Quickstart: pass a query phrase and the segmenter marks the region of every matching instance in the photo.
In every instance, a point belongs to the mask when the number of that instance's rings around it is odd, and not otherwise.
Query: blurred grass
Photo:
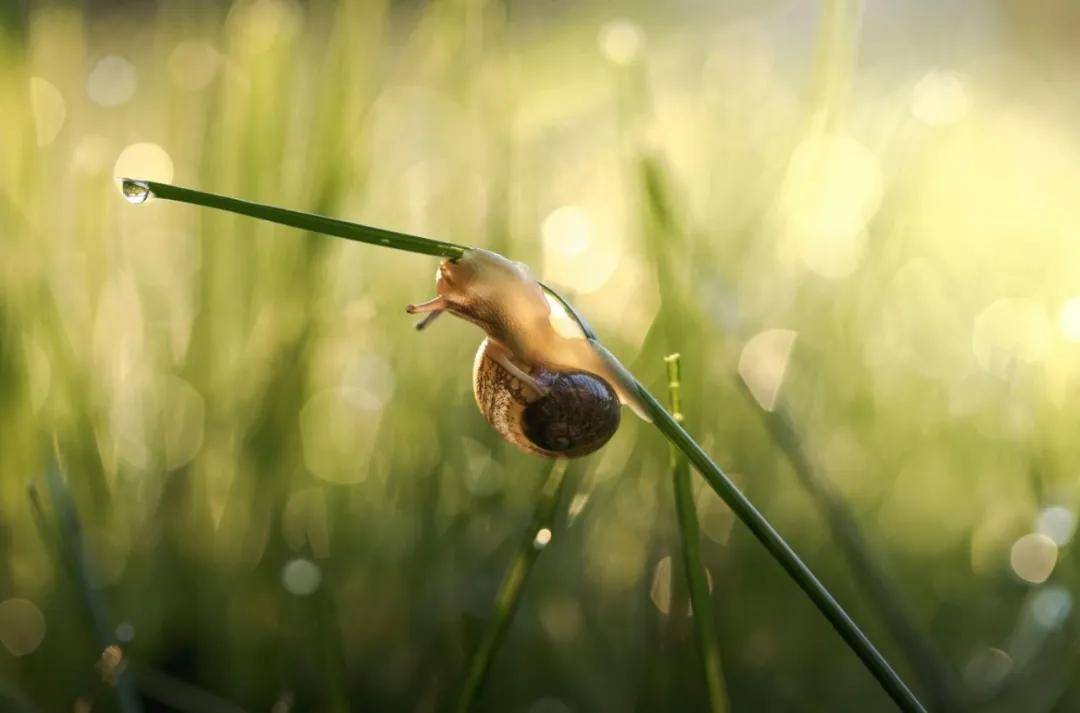
[[[1069,2],[954,4],[923,13],[868,3],[857,43],[838,47],[812,3],[731,4],[716,8],[442,2],[414,4],[257,1],[226,5],[33,4],[0,5],[0,537],[0,680],[44,710],[65,710],[100,687],[93,645],[31,519],[23,484],[42,469],[41,435],[56,432],[101,588],[133,660],[248,709],[441,709],[451,705],[534,494],[527,461],[494,438],[472,406],[468,370],[480,334],[450,321],[415,335],[402,306],[430,293],[434,260],[379,251],[160,202],[132,210],[117,194],[112,174],[133,164],[161,180],[503,251],[528,262],[585,313],[607,345],[653,388],[664,383],[659,358],[677,346],[686,362],[687,417],[713,454],[801,551],[894,662],[899,651],[762,422],[731,380],[739,372],[761,404],[777,389],[810,458],[829,476],[931,639],[981,708],[1075,709],[1075,551],[1044,516],[1053,505],[1075,514],[1077,313],[1079,148],[1075,77],[1077,13]],[[559,549],[540,559],[483,694],[485,710],[626,710],[660,700],[685,710],[705,707],[701,678],[674,686],[698,658],[690,628],[649,596],[672,542],[664,443],[629,417],[614,441],[587,461]],[[704,561],[725,595],[715,613],[733,710],[882,708],[887,704],[869,677],[711,493],[696,488]],[[1013,544],[1040,527],[1062,540],[1027,555]],[[809,59],[824,53],[833,62],[823,94]],[[1041,585],[1020,578],[1033,575],[1051,547],[1057,558]],[[661,654],[650,649],[656,620],[672,623]],[[121,65],[98,65],[111,54],[132,63],[135,89]],[[821,96],[829,97],[829,122],[814,123]],[[768,329],[796,332],[793,349]]]
[[[709,710],[715,713],[724,713],[730,709],[722,668],[719,643],[712,603],[712,583],[710,574],[702,563],[700,543],[701,534],[691,484],[690,466],[686,456],[672,446],[671,455],[671,468],[676,514],[680,531],[680,545],[692,616],[709,702]],[[669,410],[676,422],[682,423],[681,380],[680,355],[676,353],[665,357],[668,376]]]
[[[482,689],[493,659],[505,637],[521,599],[524,586],[540,553],[546,549],[554,535],[558,509],[563,499],[568,463],[565,459],[556,459],[536,496],[536,505],[531,521],[501,582],[495,598],[494,607],[471,659],[466,680],[458,697],[455,709],[460,713],[467,713],[473,709]]]

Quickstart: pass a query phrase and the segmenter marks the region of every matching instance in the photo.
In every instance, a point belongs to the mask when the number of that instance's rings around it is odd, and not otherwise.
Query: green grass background
[[[249,710],[444,710],[453,700],[549,466],[503,445],[477,414],[468,382],[478,330],[448,319],[417,335],[403,305],[431,296],[435,259],[353,244],[162,201],[131,208],[112,180],[124,155],[145,177],[501,251],[526,262],[582,309],[607,345],[657,394],[665,390],[663,354],[682,352],[685,423],[783,533],[920,693],[927,685],[848,560],[737,375],[774,352],[744,348],[766,329],[797,333],[785,369],[767,368],[801,449],[845,502],[917,629],[940,654],[944,673],[979,710],[1071,711],[1080,706],[1074,601],[1079,572],[1066,536],[1044,584],[1025,582],[1015,546],[1053,505],[1075,514],[1080,340],[1080,254],[1077,11],[1067,0],[907,6],[883,2],[543,3],[436,0],[432,2],[13,3],[0,10],[0,681],[43,711],[116,707],[76,579],[50,556],[50,532],[35,528],[25,484],[41,483],[55,441],[84,529],[87,558],[111,627],[123,625],[124,651],[149,710],[207,710],[199,694]],[[609,446],[572,466],[562,526],[539,560],[479,702],[481,711],[701,710],[706,689],[685,605],[665,442],[629,415]],[[734,710],[887,710],[890,704],[854,656],[714,494],[694,483],[728,690]],[[286,586],[299,558],[317,565],[318,588],[304,596]],[[46,524],[56,528],[55,503],[45,496]]]

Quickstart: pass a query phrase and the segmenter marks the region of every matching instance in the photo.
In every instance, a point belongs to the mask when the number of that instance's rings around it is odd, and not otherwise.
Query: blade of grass
[[[567,460],[557,459],[540,491],[530,527],[526,532],[510,567],[501,583],[496,597],[494,611],[483,632],[478,646],[471,659],[466,682],[460,694],[455,710],[459,713],[466,713],[471,710],[488,673],[493,658],[504,637],[520,599],[524,584],[536,560],[550,539],[556,512],[566,481]]]
[[[46,539],[55,546],[59,569],[67,572],[80,597],[99,655],[108,647],[118,644],[108,624],[107,606],[100,588],[96,585],[82,531],[82,526],[73,500],[60,472],[60,465],[51,458],[45,470],[45,481],[57,522],[59,537]],[[115,682],[119,709],[124,713],[141,713],[142,707],[129,667],[125,665],[118,670]],[[47,538],[48,526],[36,487],[30,484],[28,490],[33,515],[38,528]]]
[[[454,259],[461,257],[467,248],[460,245],[326,217],[247,201],[158,182],[123,178],[125,196],[130,186],[148,190],[152,197],[207,207],[252,217],[313,232],[410,252]]]
[[[671,466],[675,502],[696,637],[702,659],[709,700],[709,709],[714,713],[726,713],[730,708],[722,668],[719,645],[707,573],[702,562],[698,521],[691,488],[689,463],[685,455],[671,445]],[[678,423],[683,421],[681,410],[681,382],[680,355],[676,353],[665,357],[669,380],[669,398],[672,416]]]
[[[753,409],[757,411],[774,442],[779,446],[799,481],[814,500],[862,587],[881,612],[882,618],[925,688],[927,696],[935,710],[952,711],[966,710],[964,692],[940,654],[915,623],[899,590],[864,536],[852,511],[834,484],[811,460],[787,410],[779,402],[771,412],[759,406],[744,381],[737,377],[738,386]]]
[[[140,682],[148,698],[181,713],[247,713],[246,709],[209,691],[189,683],[164,672],[138,664],[137,669]]]
[[[697,443],[663,407],[647,389],[638,382],[636,386],[639,395],[654,424],[672,444],[684,453],[708,484],[725,502],[803,591],[844,640],[901,710],[912,712],[925,713],[925,709],[900,677],[832,595],[769,522],[738,489]]]
[[[935,653],[933,648],[906,614],[902,606],[892,606],[892,602],[902,602],[902,596],[885,576],[874,578],[875,571],[884,574],[884,568],[874,561],[868,548],[844,539],[850,535],[863,541],[854,517],[848,516],[844,522],[839,521],[836,508],[827,507],[819,484],[825,484],[825,478],[803,478],[798,464],[792,462],[802,484],[808,489],[841,546],[841,550],[851,563],[854,572],[871,594],[870,601],[880,612],[916,673],[929,693],[936,709],[949,710],[963,710],[962,693],[949,683],[952,677],[949,670]],[[639,172],[650,210],[664,240],[681,240],[685,238],[684,228],[678,224],[671,203],[668,181],[654,158],[647,155],[640,161]],[[670,251],[653,249],[664,306],[670,299],[673,303],[672,314],[693,315],[697,309],[696,302],[681,295],[679,270],[670,263]],[[787,457],[792,458],[791,440],[784,442],[776,430],[768,428],[770,435]],[[739,377],[735,377],[752,408],[761,410]],[[663,330],[654,328],[645,339],[662,338]],[[833,499],[842,504],[838,493],[833,490]],[[886,592],[884,597],[877,596],[877,591]],[[864,556],[861,561],[855,557],[860,554]]]
[[[148,667],[133,662],[129,660],[129,666],[135,667],[141,687],[149,698],[181,711],[198,711],[202,713],[246,713],[244,709],[210,692]],[[32,520],[43,542],[52,555],[62,560],[67,559],[63,554],[63,545],[51,531],[36,484],[29,481],[26,486]],[[0,692],[0,711],[7,711],[3,704],[8,703]],[[103,605],[95,608],[103,610]],[[124,711],[133,710],[124,707]],[[81,591],[87,587],[80,586]],[[20,710],[13,707],[12,711]],[[96,641],[99,635],[95,633]],[[70,566],[70,562],[63,565]]]
[[[904,711],[925,712],[923,706],[895,671],[832,595],[764,517],[644,386],[635,379],[634,386],[654,425],[676,447],[683,452],[709,485],[726,503],[822,613],[897,705]],[[464,247],[327,218],[253,203],[149,181],[134,181],[158,197],[234,212],[311,231],[418,253],[455,258],[463,255]],[[474,659],[458,711],[468,710],[490,663],[490,658],[507,623],[535,554],[526,552],[515,563],[500,589],[495,616]],[[545,288],[563,303],[568,303],[549,288]],[[582,322],[582,329],[589,335],[592,330]],[[572,308],[570,314],[580,319]]]

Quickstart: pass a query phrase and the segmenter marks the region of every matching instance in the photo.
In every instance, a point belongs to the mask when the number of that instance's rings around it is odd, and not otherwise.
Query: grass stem
[[[653,423],[669,441],[685,455],[706,481],[803,591],[844,640],[902,711],[924,713],[925,709],[900,677],[832,595],[767,520],[739,490],[687,432],[641,383],[635,380],[634,386]],[[124,194],[132,203],[133,189],[145,189],[156,197],[228,211],[311,231],[417,253],[454,258],[461,257],[466,247],[304,213],[253,203],[156,182],[124,179]],[[458,711],[469,710],[519,598],[522,585],[538,553],[530,538],[518,555],[500,588],[496,603],[496,611],[473,658],[465,688],[459,700]],[[556,492],[538,504],[536,517],[551,520],[558,497]],[[557,462],[544,489],[545,494],[553,487],[557,491],[562,482],[566,464]],[[533,537],[544,525],[540,525],[531,531]],[[583,324],[586,334],[592,334],[587,325]]]
[[[864,536],[853,513],[834,484],[811,460],[788,412],[780,403],[771,412],[759,407],[746,384],[738,378],[739,389],[761,417],[765,427],[788,461],[797,478],[816,504],[858,581],[880,612],[882,618],[922,684],[933,709],[945,711],[958,711],[967,709],[964,691],[934,645],[916,624],[900,591]]]
[[[495,653],[501,644],[519,602],[524,584],[536,560],[551,539],[556,511],[566,482],[567,460],[558,458],[551,469],[541,489],[530,527],[526,532],[510,567],[500,585],[496,596],[494,610],[483,632],[479,643],[471,659],[466,681],[455,708],[458,713],[466,713],[471,710],[485,680]]]
[[[641,181],[652,218],[658,227],[659,239],[683,241],[686,237],[685,229],[678,224],[670,200],[670,191],[662,171],[654,159],[647,156],[639,163]],[[935,703],[950,701],[947,705],[934,705],[946,710],[956,710],[951,701],[958,700],[956,696],[946,693],[949,677],[947,670],[935,664],[935,657],[922,655],[927,649],[918,650],[908,644],[915,640],[908,636],[898,638],[913,667],[920,676]],[[662,302],[673,305],[669,308],[672,314],[696,314],[698,307],[682,293],[679,269],[670,263],[670,251],[659,250],[655,246],[652,251],[656,264],[656,273],[661,288]],[[874,658],[884,661],[872,645],[868,651],[851,642],[866,637],[856,628],[846,633],[837,622],[837,612],[829,613],[823,607],[839,609],[839,614],[846,618],[847,616],[834,601],[830,607],[826,600],[807,591],[811,598],[844,637],[864,662],[879,679],[896,678],[896,674],[886,665],[884,669],[871,663]],[[762,539],[763,535],[750,524],[737,508],[736,512],[788,571],[805,590],[809,587],[823,589],[817,581],[804,583],[795,573],[800,569],[809,571],[802,562],[787,563]],[[890,625],[896,622],[899,609],[890,606],[889,602],[899,601],[899,596],[889,592],[888,600],[871,599],[883,612]],[[729,483],[723,484],[701,471],[713,488],[730,506],[730,501],[719,488],[735,488]],[[853,529],[857,534],[854,518],[847,518],[848,529],[833,528],[839,539]],[[770,428],[770,434],[790,458],[789,448],[779,440],[775,431]],[[823,512],[831,524],[835,523],[832,510],[823,506]],[[902,630],[903,635],[915,630],[902,624],[899,629],[893,626],[894,631]],[[847,541],[842,541],[842,550],[849,555],[852,551]],[[888,586],[886,580],[880,578],[869,584]],[[864,575],[868,570],[855,567],[856,575]],[[743,385],[743,391],[751,402],[753,398]],[[864,547],[860,553],[869,556],[869,551]],[[823,501],[815,496],[815,501],[820,505]],[[804,479],[808,486],[814,483]],[[912,698],[913,702],[918,706],[918,701]],[[755,403],[753,408],[760,410]],[[898,689],[895,693],[903,695]],[[665,431],[670,440],[671,435]]]
[[[655,425],[673,445],[683,452],[709,485],[724,501],[803,591],[849,646],[901,710],[908,712],[925,713],[925,709],[904,682],[844,609],[767,520],[739,490],[687,432],[641,384],[637,383],[637,391]]]
[[[99,655],[108,647],[117,643],[109,623],[107,604],[95,578],[77,509],[61,473],[58,461],[53,459],[45,468],[45,481],[57,522],[59,537],[48,537],[48,526],[36,487],[32,483],[28,487],[28,493],[35,522],[45,541],[54,545],[60,571],[68,574],[80,598]],[[125,663],[117,671],[115,681],[119,710],[123,713],[140,713],[143,709],[129,666]]]
[[[459,258],[467,248],[460,245],[389,230],[297,211],[246,201],[169,184],[137,179],[122,179],[124,196],[140,195],[140,189],[148,190],[150,195],[142,194],[142,202],[151,197],[202,206],[248,216],[279,224],[365,243],[416,253],[449,258]]]
[[[730,708],[722,668],[719,644],[708,578],[701,556],[699,526],[691,487],[689,463],[686,455],[671,445],[671,466],[675,503],[696,638],[702,659],[709,701],[709,710],[713,713],[726,713]],[[665,356],[669,381],[669,398],[672,416],[678,423],[683,421],[681,410],[681,381],[680,354]]]

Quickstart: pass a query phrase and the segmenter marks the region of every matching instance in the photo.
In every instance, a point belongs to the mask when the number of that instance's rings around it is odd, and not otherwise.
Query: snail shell
[[[506,440],[525,452],[548,457],[576,457],[588,454],[602,447],[617,430],[620,420],[620,402],[613,388],[601,377],[582,371],[551,371],[537,365],[526,371],[549,392],[541,397],[491,357],[492,350],[499,348],[486,338],[480,345],[474,362],[473,377],[474,394],[478,407],[491,426]]]
[[[422,330],[445,311],[480,327],[487,335],[474,360],[474,395],[484,417],[504,439],[526,452],[548,457],[577,457],[593,452],[606,443],[620,425],[620,403],[628,404],[640,417],[649,420],[632,375],[600,343],[566,303],[537,282],[527,267],[488,250],[468,248],[457,258],[443,260],[436,274],[436,297],[407,307],[407,313],[427,315],[416,326]]]

